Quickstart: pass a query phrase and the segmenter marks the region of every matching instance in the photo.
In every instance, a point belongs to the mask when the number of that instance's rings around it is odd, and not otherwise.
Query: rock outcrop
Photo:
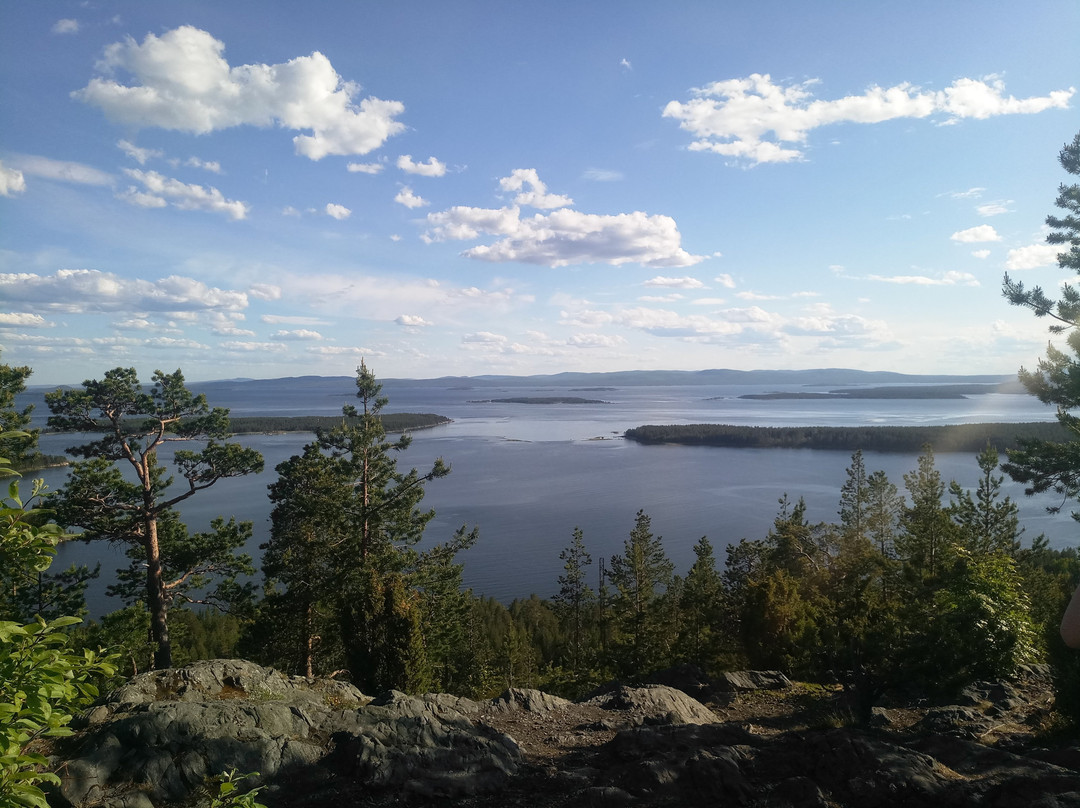
[[[80,808],[166,808],[206,804],[206,778],[229,769],[260,772],[260,799],[272,808],[325,806],[454,805],[472,808],[551,808],[567,806],[819,806],[825,808],[893,806],[1080,807],[1080,747],[1046,749],[1019,738],[1045,707],[1045,672],[1034,669],[1020,682],[972,684],[952,704],[914,711],[897,705],[880,711],[877,730],[794,723],[787,728],[767,719],[719,721],[717,713],[676,686],[612,684],[576,703],[534,690],[512,688],[493,700],[479,702],[443,694],[411,696],[393,690],[373,699],[344,683],[291,677],[238,660],[218,660],[137,677],[82,716],[76,735],[54,750],[62,784],[50,804]],[[713,682],[694,671],[660,672],[690,690],[716,693],[717,711],[731,717],[745,698],[773,706],[812,692],[772,672],[741,672]]]

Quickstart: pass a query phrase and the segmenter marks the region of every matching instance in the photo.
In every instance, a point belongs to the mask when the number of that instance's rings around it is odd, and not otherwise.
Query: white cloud
[[[371,97],[355,102],[360,86],[339,76],[327,57],[317,51],[277,65],[254,64],[231,67],[223,56],[225,45],[206,31],[183,25],[160,36],[148,33],[141,45],[130,37],[108,46],[98,67],[103,76],[93,78],[85,88],[74,92],[72,96],[102,109],[111,120],[130,126],[151,126],[200,134],[242,125],[274,126],[312,133],[293,137],[296,152],[316,161],[328,155],[363,155],[383,145],[388,138],[402,131],[405,125],[394,119],[405,111],[403,103]],[[132,84],[124,85],[111,77],[120,69],[131,75]]]
[[[413,209],[420,207],[426,206],[430,204],[427,200],[415,194],[409,186],[404,186],[394,198],[394,201],[408,208]]]
[[[722,274],[715,277],[713,281],[725,288],[734,289],[736,284],[734,280],[730,274]]]
[[[303,215],[301,211],[290,205],[283,208],[281,212],[283,216],[294,217],[298,218]]]
[[[428,214],[429,229],[423,236],[426,242],[473,239],[485,234],[503,237],[491,244],[472,247],[461,254],[467,257],[494,262],[519,262],[551,267],[580,263],[605,263],[616,266],[626,263],[637,263],[651,267],[686,267],[700,262],[704,257],[689,254],[680,247],[681,236],[673,219],[662,215],[650,216],[642,212],[612,215],[587,214],[565,208],[523,219],[518,208],[488,209],[458,206],[445,211]]]
[[[381,351],[367,347],[359,347],[339,346],[322,345],[318,346],[312,346],[307,349],[308,353],[319,356],[333,357],[350,356],[360,359],[367,357],[381,357],[386,355],[385,351]]]
[[[725,304],[726,300],[723,298],[712,298],[707,297],[703,298],[697,298],[689,302],[691,305],[700,306],[717,306]]]
[[[867,280],[903,285],[944,286],[962,285],[967,286],[980,286],[979,282],[975,276],[969,273],[954,271],[947,271],[938,278],[920,275],[892,276],[868,275]]]
[[[405,154],[398,157],[397,162],[397,167],[407,173],[430,177],[441,177],[445,175],[447,170],[446,165],[431,155],[425,163],[415,163],[410,155]]]
[[[632,65],[630,61],[623,57],[620,61],[620,66],[627,70],[632,70]]]
[[[297,329],[295,330],[284,330],[273,333],[271,337],[275,339],[290,340],[321,341],[325,338],[320,332],[307,329]]]
[[[0,312],[0,327],[10,327],[31,328],[52,327],[53,324],[48,322],[41,315],[23,312]]]
[[[467,334],[462,337],[462,342],[471,345],[489,345],[502,346],[509,342],[507,337],[487,331],[481,331]]]
[[[219,347],[224,350],[239,353],[282,353],[288,350],[287,346],[281,343],[263,342],[231,341],[221,342]]]
[[[519,192],[514,199],[514,204],[518,206],[527,206],[545,210],[569,206],[573,204],[573,200],[564,195],[548,194],[546,184],[539,179],[536,169],[514,169],[510,176],[499,179],[499,183],[502,190]]]
[[[958,199],[970,199],[979,198],[984,193],[986,189],[982,187],[973,187],[965,191],[952,192],[948,194],[951,198]]]
[[[949,239],[962,243],[995,242],[1001,240],[1001,237],[996,231],[994,227],[990,225],[979,225],[965,230],[954,232]]]
[[[417,328],[431,326],[432,324],[419,315],[401,315],[394,320],[399,325],[408,328]]]
[[[677,302],[684,299],[686,297],[679,293],[674,293],[667,295],[644,295],[637,298],[640,302],[653,303],[668,303]]]
[[[25,178],[21,171],[4,166],[2,161],[0,161],[0,196],[11,197],[23,193],[26,188]]]
[[[137,169],[124,169],[124,173],[144,186],[145,191],[140,191],[132,185],[119,197],[142,207],[163,207],[170,202],[176,207],[185,210],[199,210],[224,214],[234,220],[245,219],[250,207],[245,202],[227,199],[214,187],[183,183],[178,180],[166,177],[154,171],[144,171]]]
[[[260,300],[267,301],[277,300],[281,298],[282,292],[281,287],[271,284],[253,283],[247,291],[250,296]]]
[[[206,161],[194,156],[187,159],[184,163],[186,166],[198,168],[217,174],[221,174],[221,167],[219,162],[215,161]]]
[[[618,171],[594,168],[588,168],[583,174],[583,178],[591,181],[606,182],[620,181],[624,179],[623,173]]]
[[[990,217],[1003,214],[1010,212],[1008,205],[1012,203],[1012,200],[1007,200],[983,204],[976,207],[976,212],[980,215],[986,217]]]
[[[780,328],[784,333],[796,336],[805,336],[828,337],[834,340],[854,340],[862,341],[868,338],[874,341],[884,341],[889,339],[888,326],[882,321],[870,320],[857,315],[835,313],[828,305],[823,305],[804,316],[794,318]]]
[[[1063,245],[1040,244],[1034,244],[1010,250],[1007,254],[1005,266],[1009,270],[1024,270],[1058,265],[1057,255],[1065,250]]]
[[[727,319],[716,319],[702,315],[682,315],[669,310],[640,307],[619,312],[616,316],[616,322],[626,327],[642,330],[655,336],[666,337],[694,337],[736,334],[742,330],[742,325]]]
[[[30,273],[0,274],[0,296],[11,302],[19,302],[41,311],[60,311],[76,313],[128,311],[150,311],[178,313],[219,310],[236,311],[247,308],[248,298],[243,292],[209,287],[197,280],[179,276],[172,276],[155,281],[123,278],[111,273],[85,269],[62,269],[48,277]]]
[[[757,301],[770,301],[783,299],[782,295],[760,293],[750,290],[736,293],[736,297],[744,300]]]
[[[804,158],[803,146],[810,132],[824,125],[840,123],[875,123],[902,118],[924,118],[936,114],[948,116],[946,122],[966,118],[984,119],[995,115],[1036,113],[1052,108],[1067,108],[1075,89],[1052,91],[1048,96],[1019,99],[1004,95],[1004,83],[993,77],[983,80],[960,78],[942,91],[924,91],[906,82],[889,88],[871,87],[861,94],[828,101],[814,99],[809,89],[817,80],[794,83],[774,83],[769,74],[753,74],[748,77],[715,82],[692,91],[693,97],[688,102],[672,101],[665,106],[662,116],[674,119],[696,138],[688,148],[697,151],[709,151],[749,163],[788,162]]]
[[[122,139],[115,145],[129,157],[137,162],[141,165],[145,165],[148,159],[163,157],[163,151],[139,147],[127,140]]]
[[[619,335],[604,335],[592,333],[593,334],[579,334],[571,336],[567,341],[568,345],[578,348],[592,349],[593,348],[615,348],[626,344],[627,340],[623,337]]]
[[[263,323],[272,324],[305,325],[327,325],[328,321],[322,318],[311,317],[307,316],[273,315],[264,315],[259,318]]]
[[[386,166],[381,163],[363,163],[351,162],[347,164],[347,171],[355,173],[364,173],[373,175],[381,173]]]
[[[700,289],[705,288],[704,283],[696,278],[687,277],[676,278],[672,277],[658,276],[644,282],[643,285],[649,287],[659,287],[689,289]]]
[[[46,157],[25,155],[18,157],[11,162],[25,174],[72,183],[102,186],[109,186],[113,184],[115,179],[112,175],[81,163],[54,160]]]
[[[979,259],[985,259],[991,255],[991,250],[985,249],[979,249],[981,250],[976,250],[971,253],[973,256]]]
[[[325,207],[325,213],[330,216],[338,220],[345,220],[351,216],[351,210],[341,205],[333,203],[328,203]]]
[[[80,29],[80,25],[77,19],[64,18],[59,20],[53,25],[51,30],[55,34],[76,34]]]

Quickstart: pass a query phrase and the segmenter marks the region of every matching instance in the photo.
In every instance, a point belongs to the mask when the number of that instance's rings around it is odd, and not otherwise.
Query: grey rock
[[[621,686],[610,692],[592,698],[583,703],[607,710],[629,711],[644,723],[657,724],[704,724],[716,722],[718,717],[704,705],[679,690],[662,685],[651,685],[642,687]]]
[[[732,692],[762,690],[781,690],[791,688],[793,683],[782,672],[776,671],[739,671],[722,673],[718,679],[718,684],[721,689]]]

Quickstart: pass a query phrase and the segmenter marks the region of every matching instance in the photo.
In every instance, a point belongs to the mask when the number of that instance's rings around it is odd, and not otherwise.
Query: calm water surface
[[[684,573],[693,560],[692,545],[705,534],[719,551],[742,538],[761,538],[769,531],[781,495],[806,499],[810,521],[834,521],[850,455],[845,452],[638,445],[619,437],[627,428],[647,424],[711,422],[770,426],[823,425],[927,425],[972,422],[1053,420],[1053,412],[1029,396],[994,394],[951,400],[744,400],[738,396],[777,389],[740,387],[649,387],[569,391],[565,388],[454,389],[386,386],[391,411],[439,413],[454,418],[453,424],[415,433],[412,447],[399,457],[399,467],[424,469],[440,455],[452,465],[452,474],[427,486],[425,505],[437,511],[424,541],[443,541],[463,524],[480,528],[480,543],[462,555],[467,586],[504,601],[534,593],[547,597],[555,591],[562,564],[557,557],[578,526],[594,559],[620,552],[639,508],[647,512],[679,572]],[[265,494],[277,464],[300,451],[310,434],[244,436],[242,441],[265,454],[267,472],[220,483],[180,507],[191,530],[205,530],[215,515],[232,515],[255,522],[255,536],[248,550],[255,556],[268,533],[270,507]],[[273,398],[218,395],[210,403],[230,407],[234,415],[336,413],[354,392],[349,387],[308,400],[288,390]],[[1007,491],[1019,504],[1029,538],[1044,532],[1057,547],[1077,540],[1076,523],[1066,515],[1048,516],[1044,509],[1053,499],[1024,497],[1020,487],[1007,482]],[[943,477],[974,488],[979,472],[973,455],[941,454],[935,459]],[[73,543],[61,548],[58,565],[102,560],[104,572],[122,563],[119,550],[102,559],[104,546]],[[867,471],[883,469],[902,491],[904,474],[915,468],[915,455],[866,453]],[[556,405],[499,404],[490,398],[567,395],[604,400],[602,404]],[[96,614],[116,607],[99,580],[89,598]],[[71,436],[45,436],[42,449],[53,453],[72,443]],[[51,469],[43,475],[53,488],[61,485],[67,472]]]

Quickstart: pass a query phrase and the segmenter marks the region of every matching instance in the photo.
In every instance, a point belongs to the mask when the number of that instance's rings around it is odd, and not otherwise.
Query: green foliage
[[[110,657],[88,650],[80,654],[71,652],[65,630],[81,621],[77,616],[62,616],[48,621],[40,617],[26,624],[0,619],[0,805],[48,807],[39,784],[60,782],[56,775],[43,770],[48,760],[33,747],[40,738],[68,735],[73,712],[89,703],[97,695],[96,680],[116,672]],[[0,504],[0,562],[5,570],[21,566],[41,572],[49,566],[60,534],[55,525],[41,524],[41,513],[25,507],[15,483],[10,484],[8,498]],[[41,491],[40,483],[35,483],[35,494]]]
[[[671,642],[674,634],[672,622],[673,612],[671,600],[665,595],[673,580],[674,567],[663,549],[662,538],[652,533],[650,516],[639,510],[622,554],[611,557],[608,579],[615,589],[612,611],[616,628],[614,653],[617,667],[625,675],[645,673],[663,666],[668,662]]]
[[[264,655],[289,670],[312,675],[344,668],[358,688],[377,691],[392,687],[416,693],[434,688],[470,687],[474,684],[467,655],[470,594],[462,591],[461,568],[454,557],[477,541],[477,532],[461,528],[450,540],[421,552],[415,549],[434,513],[421,508],[425,484],[450,472],[440,458],[426,474],[398,472],[395,455],[411,444],[407,434],[389,442],[381,412],[388,402],[374,376],[362,362],[356,378],[359,407],[346,405],[339,426],[317,433],[317,440],[278,467],[279,478],[269,489],[274,506],[270,541],[263,547],[267,594],[250,636],[265,638]]]
[[[588,582],[589,568],[592,563],[592,558],[585,548],[583,533],[580,528],[574,528],[571,544],[560,553],[559,558],[564,561],[563,574],[558,577],[559,591],[554,597],[555,612],[566,637],[565,648],[565,662],[573,679],[578,680],[584,679],[593,662],[596,639],[591,620],[598,598]]]
[[[233,434],[286,432],[310,432],[327,431],[341,425],[343,421],[342,416],[242,416],[230,418],[230,429]],[[450,423],[450,419],[444,416],[427,413],[384,413],[379,416],[386,433],[398,433],[423,429]],[[345,418],[345,424],[355,424],[355,419]]]
[[[253,788],[242,793],[239,789],[239,784],[247,778],[260,776],[258,772],[253,772],[241,774],[234,768],[213,778],[213,784],[217,789],[217,794],[211,797],[210,808],[267,808],[264,804],[257,801],[256,797],[262,786]]]
[[[130,601],[139,580],[143,580],[158,668],[172,667],[172,657],[167,615],[174,599],[190,600],[189,592],[208,583],[208,575],[220,580],[223,586],[202,602],[218,605],[249,594],[235,584],[237,576],[251,571],[250,560],[232,553],[250,534],[250,525],[216,519],[210,532],[190,536],[173,509],[183,501],[220,480],[262,471],[263,459],[257,451],[223,441],[228,434],[228,410],[209,407],[204,396],[195,396],[186,388],[181,370],[171,374],[155,371],[151,389],[143,388],[134,369],[116,368],[106,372],[102,380],[85,380],[81,389],[57,390],[45,396],[52,415],[48,425],[59,430],[94,431],[102,437],[68,449],[69,453],[85,460],[74,464],[68,481],[58,495],[57,517],[65,526],[82,528],[82,539],[117,541],[128,545],[133,567],[122,574],[118,591]],[[199,451],[179,450],[174,453],[174,467],[186,483],[170,489],[172,481],[158,461],[158,448],[168,442],[194,440],[203,444]],[[124,478],[119,463],[134,474],[135,481]]]

